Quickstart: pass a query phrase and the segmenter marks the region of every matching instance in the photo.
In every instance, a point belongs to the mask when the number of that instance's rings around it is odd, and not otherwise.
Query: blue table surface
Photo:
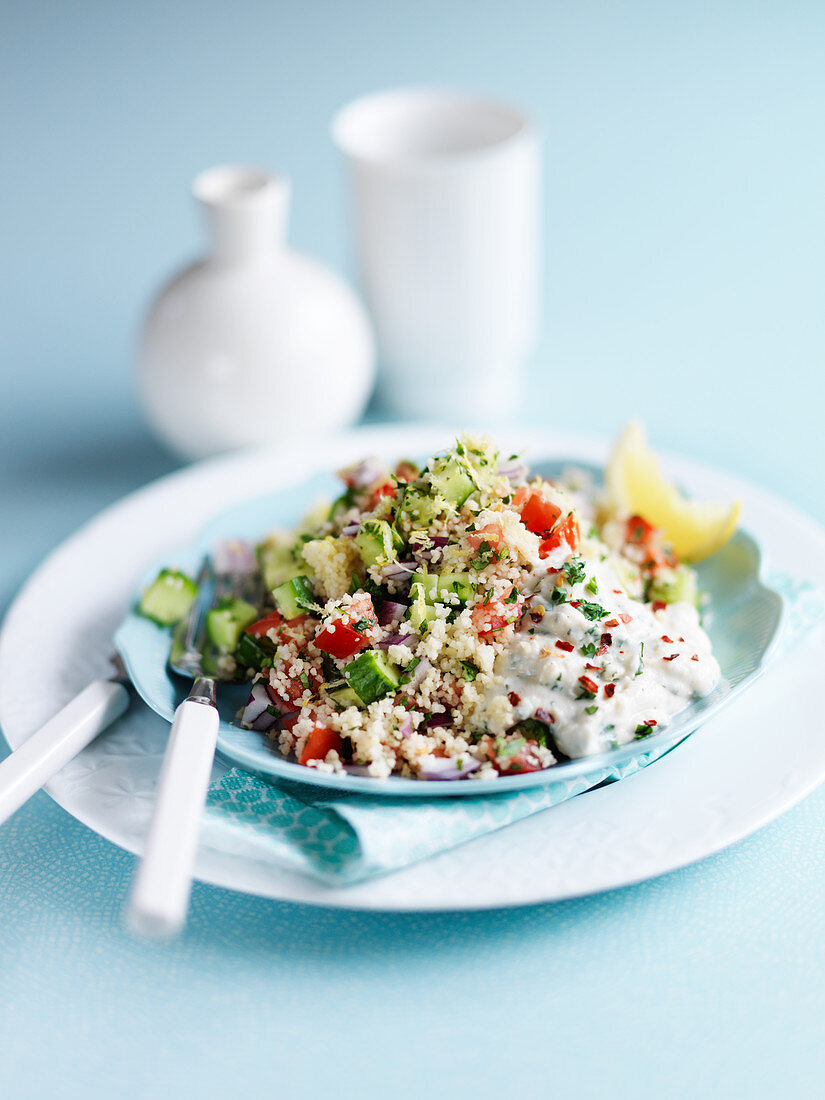
[[[141,311],[158,281],[200,248],[200,230],[186,194],[188,179],[203,166],[235,158],[287,169],[295,186],[292,241],[343,271],[349,270],[343,181],[326,129],[332,110],[355,94],[398,82],[445,83],[483,90],[529,107],[546,130],[546,273],[542,335],[521,420],[611,435],[629,414],[642,412],[655,444],[703,459],[769,487],[825,522],[823,487],[825,179],[825,8],[816,2],[566,4],[525,0],[489,7],[456,0],[201,4],[78,3],[4,4],[0,13],[0,115],[6,155],[0,208],[2,369],[0,396],[0,611],[44,554],[96,511],[179,463],[149,436],[133,397],[132,364]],[[313,910],[195,885],[187,933],[174,945],[145,945],[126,936],[119,920],[135,860],[81,826],[41,793],[0,830],[0,1093],[4,1098],[213,1096],[267,1089],[285,1097],[569,1095],[573,1096],[820,1096],[825,1063],[825,791],[820,789],[778,821],[724,853],[655,881],[588,899],[506,913],[388,916]]]

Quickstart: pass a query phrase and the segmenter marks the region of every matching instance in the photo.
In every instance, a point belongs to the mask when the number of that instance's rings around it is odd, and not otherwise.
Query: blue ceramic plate
[[[339,790],[391,796],[460,796],[502,793],[600,772],[638,759],[639,764],[660,756],[688,736],[756,678],[762,670],[778,636],[783,613],[783,598],[760,582],[760,551],[755,541],[741,530],[722,550],[698,567],[701,587],[711,595],[710,614],[705,625],[722,671],[722,680],[710,695],[691,704],[655,736],[594,756],[562,763],[544,771],[492,780],[419,781],[397,777],[381,780],[360,776],[324,774],[285,759],[261,733],[240,728],[233,722],[248,695],[248,686],[219,686],[218,697],[221,719],[217,751],[226,762],[271,779],[289,780]],[[316,476],[289,489],[243,503],[217,516],[204,530],[196,543],[152,566],[142,578],[138,593],[151,582],[162,566],[174,565],[195,575],[203,557],[220,538],[235,537],[256,541],[274,527],[293,527],[317,499],[337,497],[339,483],[330,475]],[[131,611],[114,637],[134,685],[146,703],[170,722],[177,706],[191,685],[166,671],[170,633]],[[573,463],[535,463],[535,471],[553,479]],[[599,480],[600,471],[579,462],[574,464]]]

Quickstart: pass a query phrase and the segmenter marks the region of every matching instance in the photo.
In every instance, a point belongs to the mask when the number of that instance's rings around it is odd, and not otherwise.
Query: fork
[[[168,660],[169,670],[194,682],[186,699],[177,707],[160,774],[157,797],[144,854],[134,881],[127,909],[127,923],[132,930],[146,936],[170,937],[182,929],[188,907],[199,829],[213,765],[220,719],[216,703],[216,682],[236,679],[232,671],[210,656],[206,630],[206,613],[226,597],[238,596],[258,605],[262,586],[252,548],[235,540],[217,546],[213,558],[205,557],[198,578],[199,593],[191,611],[175,632]]]

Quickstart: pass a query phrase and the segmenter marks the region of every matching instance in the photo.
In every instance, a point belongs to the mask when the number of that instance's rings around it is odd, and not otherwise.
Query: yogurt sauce
[[[511,644],[499,656],[487,697],[489,705],[492,733],[503,733],[502,716],[508,713],[500,696],[507,696],[514,722],[536,717],[552,726],[555,747],[571,759],[598,753],[657,731],[695,698],[708,694],[720,679],[720,669],[694,607],[686,602],[654,607],[630,597],[609,560],[578,559],[571,564],[582,563],[572,573],[553,569],[535,579],[528,609]]]

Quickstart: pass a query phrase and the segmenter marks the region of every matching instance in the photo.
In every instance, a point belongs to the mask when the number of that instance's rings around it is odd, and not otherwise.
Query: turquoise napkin
[[[337,793],[296,783],[271,784],[239,769],[232,769],[210,787],[202,839],[208,846],[304,873],[329,884],[345,885],[400,868],[537,813],[602,784],[622,780],[672,749],[654,749],[621,766],[606,767],[588,776],[550,783],[534,789],[488,796],[447,799],[378,799],[359,794]],[[781,644],[783,650],[825,616],[825,595],[809,583],[798,581],[782,573],[769,576],[768,585],[783,595],[791,614],[787,614]]]

